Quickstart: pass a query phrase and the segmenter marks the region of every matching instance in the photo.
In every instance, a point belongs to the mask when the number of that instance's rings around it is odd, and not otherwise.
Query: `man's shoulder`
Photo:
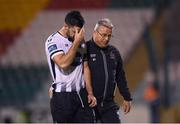
[[[87,42],[86,40],[86,45],[88,49],[91,45],[92,46],[93,43],[92,40],[88,40]]]
[[[88,40],[87,39],[86,44],[91,44],[92,42],[92,40]]]
[[[117,58],[119,58],[120,57],[121,59],[121,54],[117,47],[113,46],[114,45],[109,45],[109,52],[114,53]]]
[[[119,50],[113,45],[109,45],[110,52],[111,51],[119,52]]]

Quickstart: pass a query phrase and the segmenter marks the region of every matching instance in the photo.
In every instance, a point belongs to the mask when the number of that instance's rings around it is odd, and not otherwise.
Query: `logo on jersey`
[[[56,44],[54,44],[48,47],[48,51],[51,52],[57,49],[57,48]]]
[[[92,59],[92,61],[96,61],[96,54],[90,54],[90,56]]]
[[[52,41],[52,39],[51,37],[48,41],[48,42]]]
[[[70,45],[66,44],[65,43],[65,47],[68,47]]]
[[[97,54],[90,54],[90,58],[91,56],[92,58],[97,56],[95,55]]]
[[[115,55],[112,51],[110,54],[110,58],[114,60],[115,59]]]

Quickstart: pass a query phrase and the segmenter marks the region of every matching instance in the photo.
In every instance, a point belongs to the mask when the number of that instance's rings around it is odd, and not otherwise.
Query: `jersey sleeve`
[[[55,38],[50,38],[52,37],[48,38],[47,48],[48,54],[49,54],[51,59],[55,56],[59,54],[63,54],[64,52],[65,51],[63,45],[64,47],[63,42],[64,41],[60,41],[62,40]]]

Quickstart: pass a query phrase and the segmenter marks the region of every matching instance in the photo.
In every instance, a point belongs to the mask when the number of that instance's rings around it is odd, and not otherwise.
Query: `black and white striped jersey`
[[[57,55],[60,54],[66,54],[69,50],[71,48],[72,42],[71,42],[66,38],[62,36],[59,32],[55,32],[54,34],[50,35],[47,39],[45,43],[45,49],[48,63],[53,80],[53,84],[56,84],[55,92],[66,92],[79,91],[80,89],[85,87],[83,73],[83,52],[82,54],[80,50],[77,51],[76,56],[73,62],[67,71],[63,71],[56,63],[55,64],[52,58]]]

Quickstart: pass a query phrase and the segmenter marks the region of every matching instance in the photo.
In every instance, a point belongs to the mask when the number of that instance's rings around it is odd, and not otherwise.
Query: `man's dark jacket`
[[[123,64],[119,51],[114,47],[110,45],[109,45],[105,48],[101,48],[97,46],[94,42],[95,41],[89,40],[91,41],[86,42],[87,52],[87,56],[90,70],[91,70],[92,83],[93,89],[94,94],[97,99],[98,103],[103,105],[104,102],[112,101],[114,97],[114,94],[116,85],[117,85],[121,94],[125,100],[130,101],[132,100],[127,84],[127,83],[124,70],[123,69]]]

